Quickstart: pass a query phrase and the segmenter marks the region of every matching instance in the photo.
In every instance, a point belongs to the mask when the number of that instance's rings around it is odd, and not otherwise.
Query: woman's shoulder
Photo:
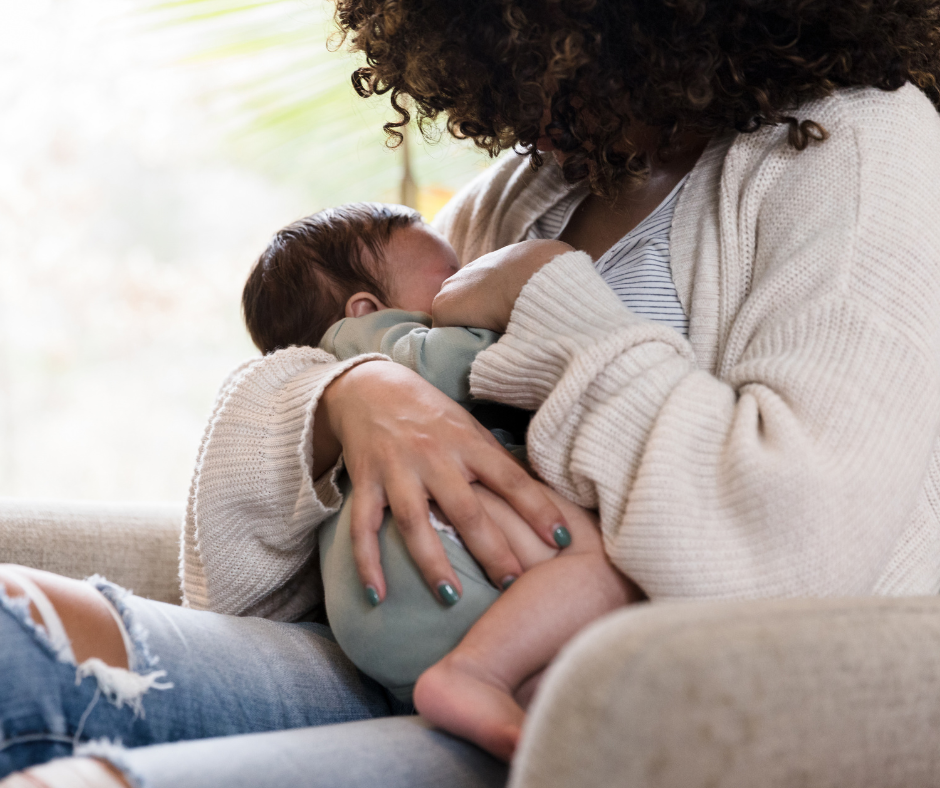
[[[940,115],[928,97],[914,85],[907,84],[897,90],[888,91],[870,87],[842,89],[824,98],[808,102],[793,112],[795,121],[807,128],[806,121],[812,121],[811,137],[804,148],[797,148],[790,142],[791,124],[764,127],[757,132],[737,134],[717,165],[723,193],[741,199],[765,196],[769,198],[792,199],[792,190],[813,194],[817,200],[852,197],[907,203],[920,192],[930,192],[932,182],[940,179]],[[894,193],[899,176],[907,183],[902,195]]]
[[[822,152],[835,152],[840,149],[852,148],[858,158],[860,167],[879,167],[890,166],[889,162],[926,156],[940,163],[940,115],[930,99],[916,86],[908,83],[896,90],[885,90],[873,87],[846,88],[835,91],[830,96],[805,103],[792,113],[797,122],[811,121],[824,131],[826,139],[818,148]],[[755,134],[739,134],[736,147],[750,148],[751,153],[767,153],[774,150],[789,152],[795,163],[799,158],[799,151],[789,144],[789,128],[787,124],[767,127]],[[818,146],[810,139],[809,148]]]
[[[938,111],[926,94],[918,87],[910,83],[906,83],[896,90],[889,90],[873,87],[844,88],[836,91],[829,97],[808,104],[807,108],[811,109],[815,105],[832,108],[833,113],[845,118],[847,122],[869,122],[881,119],[891,125],[906,125],[912,120],[919,120],[927,123],[938,121]]]
[[[925,156],[940,160],[940,113],[924,92],[914,85],[908,83],[896,90],[885,90],[872,87],[852,88],[836,91],[832,96],[807,104],[797,115],[800,119],[816,119],[834,138],[837,133],[843,137],[852,137],[865,164],[883,162],[883,152],[893,153],[894,157]],[[869,150],[879,156],[872,163],[864,161]],[[929,150],[921,147],[930,142]]]
[[[741,270],[747,270],[750,283],[784,281],[789,289],[797,279],[814,284],[801,295],[806,299],[851,295],[866,310],[876,310],[886,325],[906,326],[912,314],[933,314],[938,291],[932,284],[940,253],[940,236],[936,231],[936,213],[940,200],[940,116],[927,96],[910,83],[895,91],[866,88],[841,90],[824,99],[804,105],[795,114],[799,121],[811,120],[826,131],[826,139],[811,141],[802,151],[789,144],[786,124],[750,136],[740,134],[723,168],[722,200],[735,209],[721,214],[728,227],[733,227],[742,241]],[[924,330],[934,328],[934,317],[922,321]]]

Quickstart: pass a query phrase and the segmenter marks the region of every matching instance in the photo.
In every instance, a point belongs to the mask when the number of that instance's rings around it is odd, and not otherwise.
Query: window
[[[251,11],[220,0],[156,5],[138,0],[34,0],[0,5],[0,94],[4,108],[0,152],[0,495],[65,499],[184,500],[199,441],[218,385],[233,366],[255,352],[240,321],[239,298],[246,273],[272,233],[283,224],[327,205],[359,199],[399,200],[403,155],[384,147],[383,120],[389,113],[386,100],[362,101],[349,88],[350,55],[326,50],[331,5],[321,0],[278,0]],[[411,140],[411,158],[419,208],[431,215],[448,196],[489,162],[478,153],[452,141],[429,147]]]

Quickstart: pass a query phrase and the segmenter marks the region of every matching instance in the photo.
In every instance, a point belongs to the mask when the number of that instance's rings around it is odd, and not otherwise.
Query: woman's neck
[[[583,201],[569,221],[559,239],[589,254],[595,261],[658,207],[676,186],[693,168],[707,145],[708,139],[698,136],[678,140],[676,153],[663,162],[656,154],[655,143],[659,135],[648,127],[639,127],[633,138],[634,144],[650,157],[650,175],[641,187],[624,192],[612,202],[591,194]]]

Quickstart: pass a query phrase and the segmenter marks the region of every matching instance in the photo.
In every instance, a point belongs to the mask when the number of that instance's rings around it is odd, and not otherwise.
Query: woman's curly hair
[[[336,21],[353,50],[365,53],[366,65],[353,73],[353,85],[361,96],[388,93],[399,118],[384,125],[394,145],[414,112],[424,133],[442,113],[452,135],[469,138],[492,155],[512,145],[529,153],[536,168],[543,160],[536,148],[545,108],[550,106],[551,121],[547,129],[556,147],[565,153],[564,174],[570,182],[587,179],[594,193],[608,197],[645,179],[649,162],[628,140],[631,118],[661,130],[658,154],[667,158],[680,132],[708,134],[729,129],[750,133],[765,125],[789,123],[791,144],[800,149],[827,132],[810,120],[798,121],[792,114],[805,101],[826,96],[839,87],[870,86],[892,91],[912,81],[940,107],[940,0],[337,0]]]

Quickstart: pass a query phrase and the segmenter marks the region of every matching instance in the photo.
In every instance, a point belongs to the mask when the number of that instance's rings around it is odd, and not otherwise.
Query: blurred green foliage
[[[224,61],[227,77],[214,96],[206,96],[219,113],[235,155],[276,178],[300,184],[319,206],[355,200],[376,199],[394,201],[399,199],[405,157],[402,151],[388,148],[382,124],[393,115],[386,99],[379,97],[367,101],[356,96],[349,79],[360,61],[341,48],[330,0],[269,0],[265,2],[239,2],[235,0],[166,0],[149,4],[143,17],[154,29],[169,28],[188,37],[187,67],[215,66]],[[429,145],[417,134],[410,135],[410,167],[419,190],[419,208],[432,215],[447,196],[487,165],[487,158],[468,143],[440,135],[438,143]]]

